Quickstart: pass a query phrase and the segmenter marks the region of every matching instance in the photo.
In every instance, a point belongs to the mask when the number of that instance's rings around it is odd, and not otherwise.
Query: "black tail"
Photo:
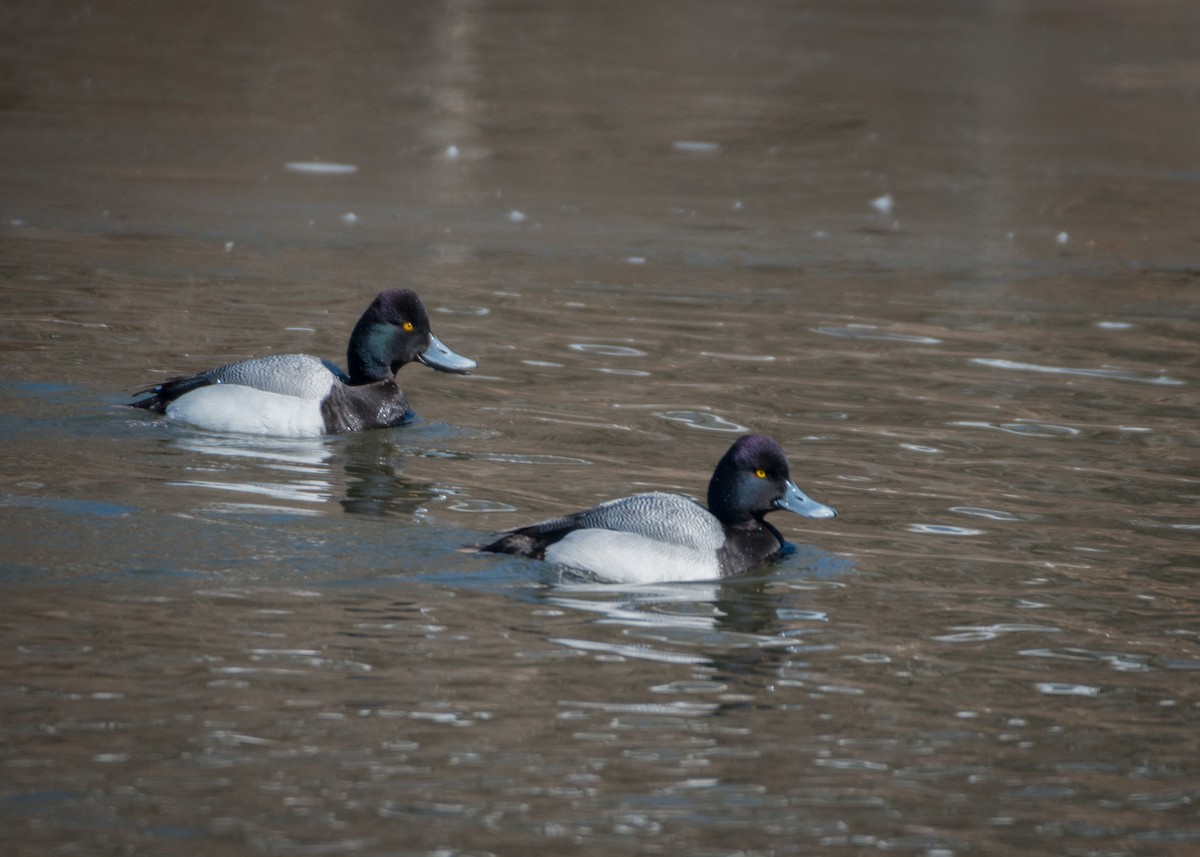
[[[131,407],[142,409],[161,414],[165,412],[168,405],[181,396],[195,389],[213,383],[204,373],[194,375],[173,377],[159,384],[146,386],[133,391],[132,395],[137,396],[150,393],[146,398],[130,403]]]
[[[142,409],[158,413],[165,413],[166,402],[161,399],[156,395],[133,402],[129,403],[130,407]]]

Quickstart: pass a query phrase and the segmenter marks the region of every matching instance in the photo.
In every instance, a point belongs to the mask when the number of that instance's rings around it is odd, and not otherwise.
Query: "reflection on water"
[[[21,4],[8,11],[0,150],[0,556],[0,850],[9,853],[704,855],[817,853],[1191,855],[1200,843],[1196,445],[1195,63],[1185,50],[1194,3],[890,4],[452,3],[235,5]],[[833,525],[776,521],[798,550],[765,570],[717,583],[628,587],[593,584],[540,562],[464,551],[504,528],[645,489],[701,495],[729,433],[776,435],[799,482],[840,509]],[[399,376],[422,418],[400,430],[297,441],[211,435],[130,411],[122,392],[182,356],[198,367],[265,353],[338,354],[362,305],[383,286],[412,286],[481,369],[454,382],[411,368]]]
[[[1073,646],[1083,630],[1039,622],[941,623],[946,632],[918,651],[906,629],[881,627],[868,637],[854,629],[871,615],[860,603],[888,597],[887,583],[765,579],[753,584],[651,587],[640,592],[578,587],[515,600],[428,588],[353,593],[323,587],[207,588],[181,599],[169,592],[137,590],[41,615],[46,632],[17,651],[18,668],[39,674],[38,684],[13,687],[8,699],[24,704],[23,723],[53,728],[23,737],[21,752],[9,758],[10,791],[39,781],[38,758],[78,753],[54,800],[25,802],[34,818],[52,819],[67,808],[85,828],[96,822],[84,796],[120,792],[151,801],[199,839],[230,829],[212,814],[230,791],[246,795],[231,822],[247,846],[287,829],[283,842],[344,843],[336,821],[311,809],[355,819],[360,838],[390,837],[388,823],[403,819],[426,848],[447,835],[471,848],[495,838],[534,836],[559,844],[561,826],[621,828],[632,845],[662,835],[690,847],[744,833],[747,822],[765,826],[762,836],[817,846],[869,839],[895,845],[887,817],[920,817],[928,801],[957,797],[939,810],[947,826],[918,835],[920,849],[966,849],[960,825],[977,808],[1005,822],[987,826],[988,840],[1019,851],[1058,841],[1045,827],[1094,830],[1089,836],[1135,842],[1150,834],[1186,846],[1190,800],[1173,748],[1142,745],[1143,755],[1124,762],[1124,739],[1113,740],[1103,720],[1125,706],[1113,682],[1132,680],[1146,698],[1146,718],[1166,717],[1184,701],[1168,689],[1173,667],[1143,653]],[[88,669],[109,647],[110,634],[133,622],[145,629],[121,645],[127,665],[157,678],[136,692],[103,669]],[[221,699],[201,717],[179,713],[170,729],[149,729],[144,720],[167,703]],[[62,645],[51,632],[85,619],[93,645]],[[967,593],[952,593],[930,610],[969,611]],[[1005,653],[1041,665],[1026,677],[1007,664]],[[500,625],[479,622],[480,609],[503,609],[508,619]],[[107,723],[104,748],[91,750],[92,724]],[[745,616],[724,629],[718,620],[731,607]],[[32,704],[51,694],[53,710]]]
[[[894,342],[933,345],[940,344],[941,340],[933,337],[899,333],[900,332],[879,330],[875,325],[852,325],[844,327],[838,327],[824,326],[813,328],[814,332],[830,336],[845,337],[870,340],[874,339]]]
[[[183,450],[232,459],[249,459],[262,466],[252,468],[255,474],[277,475],[282,481],[230,481],[230,477],[236,478],[236,468],[216,466],[209,468],[192,467],[193,478],[166,483],[187,489],[202,489],[215,492],[230,492],[294,503],[324,503],[330,500],[333,488],[325,465],[332,453],[322,444],[315,441],[311,443],[226,437],[196,433],[174,438],[172,444]],[[290,506],[273,506],[243,502],[218,503],[214,508],[223,511],[251,510],[256,511],[283,511],[299,514],[320,514],[317,510],[307,511]]]

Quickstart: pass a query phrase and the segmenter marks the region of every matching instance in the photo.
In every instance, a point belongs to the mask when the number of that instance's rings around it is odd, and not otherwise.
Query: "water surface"
[[[1012,854],[1193,854],[1200,840],[1197,396],[1198,288],[1195,11],[1185,2],[1005,4],[360,3],[353,4],[23,5],[0,13],[11,37],[0,53],[0,582],[6,606],[0,624],[0,837],[6,854]],[[773,434],[789,452],[798,484],[841,514],[834,522],[775,517],[797,552],[742,579],[655,587],[571,586],[537,562],[463,552],[498,530],[642,489],[702,495],[713,463],[746,431]],[[405,429],[303,441],[227,437],[187,429],[123,407],[138,385],[238,358],[297,350],[341,360],[352,323],[380,287],[416,288],[446,344],[481,364],[469,378],[407,367],[400,377],[421,419]]]

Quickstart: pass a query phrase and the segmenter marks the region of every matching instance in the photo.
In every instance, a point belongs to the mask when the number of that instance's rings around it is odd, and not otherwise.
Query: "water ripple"
[[[712,661],[706,657],[674,652],[662,651],[645,646],[612,644],[593,641],[568,638],[550,638],[549,641],[576,650],[602,653],[614,656],[667,663],[690,664],[708,664]]]
[[[343,175],[356,173],[359,169],[357,165],[340,163],[313,161],[311,162],[289,162],[285,164],[285,169],[292,172],[325,175]]]
[[[590,465],[591,461],[581,458],[549,454],[482,453],[478,453],[470,456],[478,460],[516,464],[537,465]]]
[[[934,524],[910,524],[905,528],[910,532],[935,535],[964,536],[975,536],[982,535],[986,532],[982,530],[946,525]]]
[[[476,721],[465,717],[461,713],[453,712],[443,712],[409,711],[406,716],[410,719],[426,721],[448,726],[461,727],[474,725]]]
[[[650,371],[629,369],[622,369],[607,367],[597,367],[595,371],[607,374],[616,375],[638,377],[647,377],[651,375]]]
[[[779,619],[784,620],[816,621],[825,622],[829,620],[829,614],[825,611],[791,608],[777,608],[776,614]]]
[[[994,423],[982,421],[955,421],[948,424],[955,426],[991,429],[1026,437],[1041,437],[1046,438],[1079,436],[1081,431],[1071,427],[1052,424],[1032,422],[1024,422]]]
[[[443,314],[458,315],[468,315],[478,317],[483,317],[491,314],[491,308],[484,306],[467,305],[459,307],[448,307],[440,306],[435,308],[435,312]]]
[[[463,499],[452,504],[448,508],[453,511],[472,513],[517,512],[517,507],[505,503],[483,499]]]
[[[1120,653],[1097,652],[1076,648],[1058,650],[1046,648],[1035,648],[1017,652],[1023,656],[1083,662],[1099,661],[1107,663],[1117,672],[1144,672],[1149,670],[1149,656]]]
[[[997,510],[992,510],[984,508],[964,506],[956,506],[949,509],[953,512],[1000,521],[1020,521],[1019,517],[1011,513]]]
[[[701,703],[682,701],[675,701],[667,703],[621,703],[586,701],[573,701],[559,700],[557,705],[576,709],[595,710],[613,714],[633,714],[696,717],[709,715],[718,709],[718,703]]]
[[[1153,376],[1127,370],[1104,368],[1099,369],[1062,367],[1033,364],[994,358],[971,358],[970,362],[996,368],[1052,374],[1102,378],[1160,385],[1186,385],[1186,381],[1163,375]]]
[[[671,611],[657,610],[646,610],[647,606],[656,604],[656,598],[633,598],[616,602],[554,596],[546,600],[558,606],[584,612],[600,613],[604,618],[597,620],[603,624],[620,624],[632,627],[663,627],[711,630],[716,626],[716,618],[710,614],[689,614],[680,610]]]
[[[691,153],[712,153],[719,152],[721,148],[719,143],[707,141],[684,140],[672,141],[672,148],[677,151]]]
[[[999,623],[994,625],[984,626],[957,626],[951,629],[957,633],[936,636],[932,639],[942,642],[977,642],[998,639],[1002,634],[1019,633],[1059,633],[1060,629],[1056,627],[1029,623]]]
[[[726,683],[710,680],[696,679],[673,681],[665,684],[650,686],[650,691],[654,693],[682,694],[723,693],[729,688]]]
[[[700,356],[716,358],[733,361],[762,362],[774,362],[777,358],[773,355],[734,354],[732,353],[705,351],[699,351]]]
[[[172,445],[180,449],[225,457],[258,460],[270,463],[288,464],[313,468],[307,471],[297,468],[296,472],[324,472],[323,465],[331,458],[332,453],[325,439],[299,438],[295,439],[247,438],[218,435],[189,435],[172,439]]]
[[[707,431],[739,433],[748,431],[747,427],[714,414],[694,411],[667,411],[654,413],[653,415],[666,420],[683,424],[690,428]]]
[[[839,759],[828,758],[824,759],[816,759],[815,764],[819,767],[824,767],[838,770],[855,771],[886,771],[889,767],[885,764],[859,759]]]
[[[1039,692],[1046,695],[1074,696],[1095,697],[1101,695],[1098,687],[1072,683],[1044,682],[1036,685]]]
[[[575,351],[595,355],[615,357],[642,357],[647,356],[646,352],[632,347],[594,343],[570,343],[569,348]]]
[[[942,339],[920,335],[903,334],[890,331],[881,330],[871,325],[849,325],[844,327],[826,326],[811,328],[813,332],[830,336],[860,339],[879,340],[918,344],[942,344]]]
[[[185,481],[173,481],[165,484],[179,487],[198,488],[237,492],[270,497],[274,499],[313,503],[324,503],[330,500],[332,485],[324,480],[301,480],[291,483],[242,482],[238,483],[227,483],[208,480],[189,480]]]

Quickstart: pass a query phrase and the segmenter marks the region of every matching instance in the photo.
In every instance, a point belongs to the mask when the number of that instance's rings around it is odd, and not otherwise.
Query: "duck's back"
[[[724,541],[723,527],[708,511],[694,501],[681,495],[652,491],[607,502],[562,520],[574,520],[575,529],[602,529],[637,535],[654,541],[697,550],[718,550]]]
[[[132,404],[136,407],[164,414],[170,404],[193,391],[212,385],[234,385],[302,400],[317,401],[323,399],[334,385],[348,380],[339,369],[315,357],[303,354],[281,354],[227,364],[192,375],[173,377],[161,383],[138,390],[135,394],[150,393],[147,397]]]
[[[326,362],[307,354],[280,354],[228,364],[192,377],[203,378],[206,384],[232,384],[245,386],[266,392],[308,400],[319,400],[325,397],[337,379]]]

